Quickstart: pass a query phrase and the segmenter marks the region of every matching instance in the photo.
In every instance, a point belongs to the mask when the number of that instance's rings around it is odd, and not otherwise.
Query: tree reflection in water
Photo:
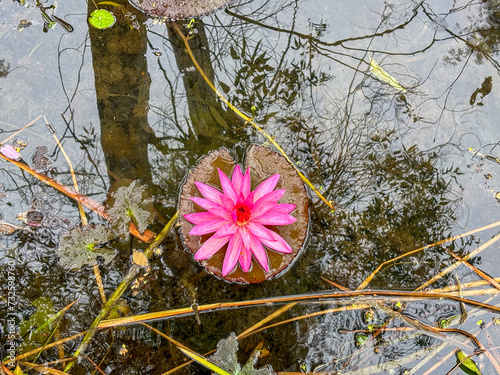
[[[196,21],[197,36],[189,43],[207,75],[235,106],[249,114],[255,106],[255,120],[269,132],[321,191],[337,203],[338,211],[334,214],[312,195],[310,239],[301,258],[286,275],[258,286],[230,285],[202,273],[187,254],[177,233],[168,242],[162,259],[152,262],[151,274],[137,295],[128,295],[126,300],[135,313],[190,306],[196,297],[198,304],[310,292],[330,287],[320,279],[324,277],[354,290],[379,264],[421,246],[463,231],[469,218],[483,224],[491,222],[486,209],[497,203],[489,190],[476,188],[484,185],[482,173],[476,173],[468,147],[490,152],[497,141],[495,84],[498,71],[498,3],[493,1],[482,3],[414,1],[372,2],[354,1],[331,5],[317,0],[237,1],[224,10]],[[154,24],[125,1],[118,1],[117,24],[108,30],[89,30],[104,158],[93,155],[94,164],[82,163],[77,167],[85,193],[98,194],[117,179],[140,179],[157,198],[159,214],[166,218],[175,211],[181,182],[189,169],[207,152],[225,146],[241,159],[249,143],[264,143],[263,139],[228,110],[200,77],[170,24]],[[353,334],[340,334],[337,328],[354,329],[364,325],[361,311],[334,315],[267,330],[242,342],[241,348],[246,356],[263,339],[272,354],[263,360],[278,370],[298,371],[332,363],[322,370],[345,371],[400,357],[437,343],[435,339],[411,339],[375,353],[339,360],[357,351]],[[145,360],[151,373],[161,373],[184,361],[173,348],[168,347],[143,327],[116,333],[112,344],[109,336],[98,336],[87,354],[101,359],[103,345],[127,346],[130,354],[125,360],[111,359],[110,373],[144,373]],[[267,307],[202,315],[202,327],[189,318],[155,324],[193,349],[208,350],[231,331],[239,332],[271,312]],[[450,263],[441,248],[432,248],[386,269],[370,284],[375,288],[414,289]],[[86,315],[79,318],[82,331],[101,306],[91,298],[94,288],[92,275],[68,276],[44,269],[40,272],[27,266],[23,276],[27,297],[40,293],[41,278],[57,285],[59,275],[89,297],[79,305]],[[409,312],[434,323],[437,316],[459,310],[453,303],[414,303]],[[403,93],[376,78],[370,71],[370,56],[408,90]],[[82,137],[74,122],[88,123],[88,119],[70,119],[68,130],[82,146],[90,145],[92,131]],[[118,281],[125,267],[117,262],[102,272],[106,280]],[[477,237],[453,245],[455,253],[467,254]],[[321,309],[314,304],[289,312],[290,316]],[[96,184],[101,161],[106,162],[108,176],[101,176],[101,185]],[[62,305],[68,304],[64,290],[52,297]],[[68,96],[68,107],[78,106],[78,96]],[[392,340],[395,336],[382,336],[377,344]],[[54,241],[43,239],[50,250]],[[23,238],[25,247],[34,240]],[[89,13],[96,5],[88,2]],[[176,21],[183,27],[188,21]]]

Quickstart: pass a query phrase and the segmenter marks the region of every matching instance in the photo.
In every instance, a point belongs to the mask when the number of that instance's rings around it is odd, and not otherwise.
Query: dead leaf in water
[[[6,234],[8,235],[13,233],[18,230],[25,230],[25,228],[10,223],[5,221],[0,220],[0,234]]]
[[[144,253],[145,252],[139,251],[141,250],[131,249],[133,250],[132,259],[133,263],[141,267],[147,268],[149,266],[149,262],[148,259]]]

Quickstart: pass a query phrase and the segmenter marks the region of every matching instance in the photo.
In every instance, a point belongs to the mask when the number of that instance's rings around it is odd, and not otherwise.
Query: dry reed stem
[[[21,361],[20,364],[26,367],[28,367],[36,371],[43,373],[47,373],[53,375],[66,375],[67,373],[62,371],[51,368],[44,365],[39,365],[28,362]]]
[[[409,256],[429,248],[459,239],[473,234],[482,231],[496,227],[500,225],[500,221],[478,228],[463,233],[455,236],[450,237],[446,239],[438,241],[432,244],[421,247],[384,262],[377,267],[360,285],[356,290],[357,291],[364,290],[371,281],[380,270],[385,266],[405,257]]]
[[[191,50],[188,39],[184,35],[177,25],[178,24],[172,23],[173,27],[182,40],[191,59],[196,68],[206,82],[215,93],[231,110],[245,121],[245,124],[249,123],[258,131],[265,136],[292,166],[300,177],[331,210],[335,211],[335,207],[332,201],[326,200],[316,187],[312,184],[289,157],[278,143],[263,129],[254,122],[253,119],[248,116],[232,105],[218,89],[214,85],[198,63]]]
[[[460,257],[447,248],[444,249],[451,255],[459,262],[465,265],[479,276],[485,280],[493,286],[500,291],[500,284],[498,283],[493,279],[482,271],[472,265],[466,261],[461,257]]]
[[[280,308],[260,321],[249,328],[237,336],[238,340],[250,335],[259,328],[261,327],[268,322],[280,316],[287,311],[293,307],[298,303],[296,302],[292,302]]]
[[[488,309],[496,312],[500,312],[500,307],[485,304],[477,301],[461,298],[454,295],[439,293],[406,292],[390,291],[354,291],[349,293],[331,292],[323,292],[306,295],[286,296],[262,299],[232,302],[216,303],[198,306],[197,308],[198,312],[203,312],[221,310],[231,308],[258,306],[269,305],[275,303],[309,301],[319,299],[330,299],[334,300],[341,299],[350,299],[354,297],[359,297],[376,298],[381,296],[388,297],[426,299],[448,299]],[[105,320],[99,324],[99,328],[101,329],[130,324],[137,324],[146,321],[188,315],[193,315],[195,312],[192,307],[181,308],[164,311],[148,313],[134,316]],[[361,299],[359,303],[364,303]]]
[[[423,289],[441,278],[459,266],[462,262],[455,262],[437,275],[432,278],[425,283],[419,287],[414,291],[419,291]],[[477,255],[500,239],[500,234],[498,234],[462,258],[462,260],[466,261],[473,257]]]

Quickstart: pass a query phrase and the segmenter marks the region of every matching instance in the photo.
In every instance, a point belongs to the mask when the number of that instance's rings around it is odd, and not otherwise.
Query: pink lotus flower
[[[281,236],[266,227],[266,225],[278,226],[294,223],[296,219],[288,214],[296,208],[296,204],[278,204],[277,201],[285,194],[285,189],[274,190],[281,175],[275,174],[264,181],[254,190],[250,192],[250,169],[243,175],[239,166],[235,167],[231,180],[218,168],[219,176],[223,192],[200,182],[195,182],[198,189],[205,198],[191,197],[192,201],[207,211],[183,215],[186,219],[195,225],[189,233],[191,235],[203,235],[215,232],[197,251],[195,255],[196,260],[208,259],[221,249],[229,241],[222,269],[222,275],[225,276],[232,271],[238,262],[244,272],[248,272],[251,266],[252,254],[265,271],[269,271],[268,258],[264,245],[271,249],[283,253],[293,253],[292,248]]]

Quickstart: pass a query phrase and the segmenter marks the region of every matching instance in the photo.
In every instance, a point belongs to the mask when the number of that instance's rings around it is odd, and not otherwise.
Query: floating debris
[[[400,91],[404,93],[407,90],[402,86],[400,85],[398,81],[383,69],[379,66],[379,65],[374,59],[370,57],[370,70],[373,75],[374,75],[383,82],[388,84]]]
[[[116,251],[104,246],[108,242],[116,237],[115,233],[109,228],[103,225],[90,224],[85,226],[78,226],[73,228],[68,232],[64,233],[60,236],[59,253],[59,262],[61,266],[70,269],[79,269],[85,265],[92,265],[97,263],[98,255],[104,259],[105,264],[110,263],[116,254]]]
[[[11,145],[4,145],[0,147],[0,153],[7,157],[7,158],[18,161],[19,160],[22,158],[21,154]]]
[[[230,2],[230,0],[212,0],[196,1],[162,0],[129,0],[129,3],[138,9],[152,16],[161,18],[174,20],[200,16],[214,11],[222,7]]]
[[[0,234],[4,234],[7,235],[12,234],[17,231],[20,230],[26,230],[24,227],[18,226],[2,220],[0,220]]]
[[[112,226],[117,232],[121,238],[126,238],[129,234],[129,230],[130,222],[133,222],[137,227],[140,233],[144,233],[147,228],[153,221],[155,212],[153,204],[153,198],[149,197],[145,187],[136,180],[131,182],[128,186],[124,186],[118,187],[114,193],[111,193],[111,198],[108,203],[110,207],[108,211],[112,219]]]

